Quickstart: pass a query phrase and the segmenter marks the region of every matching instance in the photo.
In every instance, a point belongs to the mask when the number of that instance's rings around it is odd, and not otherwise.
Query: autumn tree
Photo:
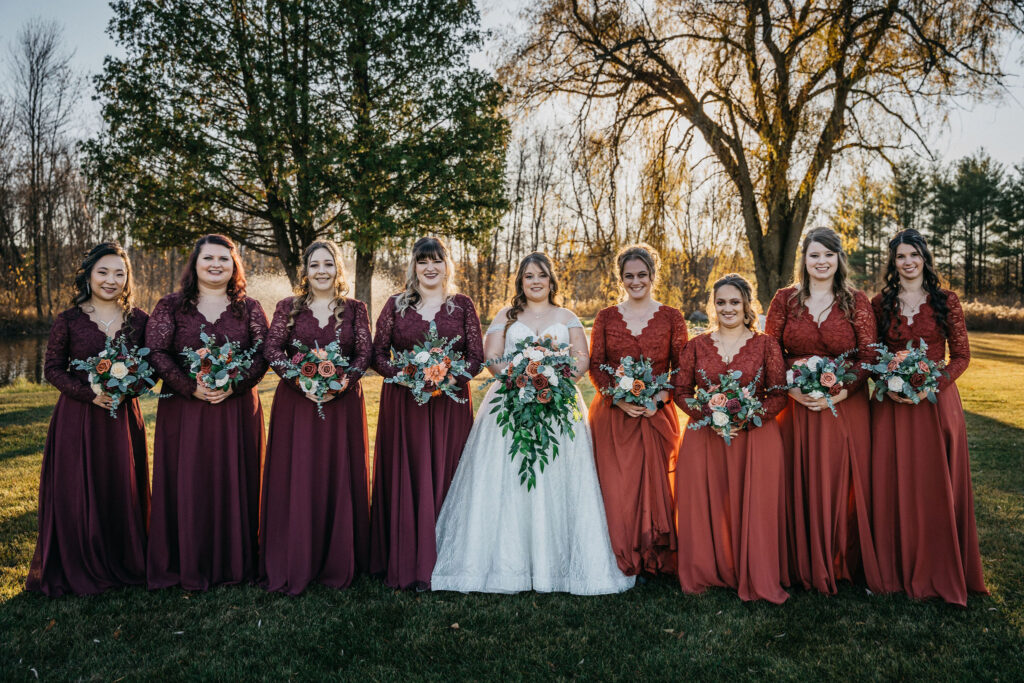
[[[1001,81],[1000,47],[1007,30],[1017,30],[1020,10],[1017,0],[994,0],[982,3],[965,0],[828,0],[821,2],[778,0],[707,0],[700,2],[605,0],[542,0],[530,14],[530,32],[510,57],[502,75],[520,96],[537,99],[563,92],[589,108],[602,101],[615,102],[616,117],[658,119],[697,133],[734,188],[755,267],[762,305],[792,278],[797,249],[821,180],[846,151],[857,150],[883,156],[916,137],[928,122],[926,114],[955,94],[977,93]]]

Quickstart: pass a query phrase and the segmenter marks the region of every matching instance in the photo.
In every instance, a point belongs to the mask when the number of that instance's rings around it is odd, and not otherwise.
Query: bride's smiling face
[[[539,264],[531,263],[523,270],[522,285],[526,297],[529,302],[538,303],[547,301],[551,287],[550,282],[550,277]]]

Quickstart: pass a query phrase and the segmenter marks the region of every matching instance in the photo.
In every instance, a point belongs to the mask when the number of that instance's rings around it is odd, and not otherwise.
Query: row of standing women
[[[652,299],[658,255],[645,245],[623,249],[616,263],[625,298],[596,317],[589,350],[577,317],[555,304],[558,283],[548,258],[532,253],[518,267],[515,296],[483,335],[472,300],[448,290],[452,264],[441,241],[427,237],[415,243],[403,291],[387,300],[372,338],[365,304],[347,297],[336,245],[318,241],[306,248],[300,292],[278,304],[270,326],[258,302],[245,296],[245,277],[237,250],[229,239],[212,234],[197,241],[177,292],[161,299],[151,316],[132,306],[130,262],[122,249],[110,243],[93,248],[76,276],[74,306],[56,318],[47,349],[46,378],[61,391],[46,437],[39,498],[39,536],[26,587],[50,595],[94,593],[125,584],[196,589],[255,580],[267,589],[298,595],[312,582],[343,588],[362,572],[381,575],[390,587],[506,592],[531,589],[603,594],[628,589],[637,575],[676,574],[686,593],[725,585],[744,598],[784,602],[791,586],[833,594],[842,580],[864,581],[873,592],[899,592],[965,605],[968,592],[985,592],[973,511],[965,425],[955,380],[967,367],[970,347],[956,294],[940,288],[925,241],[911,229],[892,238],[885,287],[873,301],[848,286],[846,258],[835,232],[816,228],[804,239],[800,282],[776,293],[760,334],[750,284],[734,274],[715,282],[711,297],[712,330],[689,340],[681,313]],[[382,388],[374,457],[373,492],[369,495],[366,415],[359,377],[370,367],[390,378],[390,349],[409,349],[423,340],[432,324],[455,343],[473,375],[521,338],[545,335],[570,344],[599,392],[532,493],[517,483],[502,435],[486,408],[474,419],[467,381],[459,382],[466,404],[440,397],[420,407],[405,388],[389,383]],[[871,359],[877,339],[896,349],[922,338],[931,359],[950,359],[937,402],[868,401],[864,372],[832,399],[837,412],[798,390],[782,391],[787,366],[814,355],[833,357],[857,348],[858,362]],[[114,335],[148,348],[166,393],[158,404],[151,497],[143,423],[136,399],[109,417],[110,396],[96,392],[68,362],[96,355]],[[687,404],[704,371],[708,377],[739,370],[744,385],[757,377],[767,415],[762,426],[738,432],[729,444],[708,429],[682,430],[674,406],[700,420]],[[296,340],[308,345],[337,341],[350,361],[347,388],[321,405],[283,378],[275,394],[266,442],[257,385],[270,364],[288,359]],[[200,345],[200,331],[263,351],[229,392],[207,390],[187,375],[179,351]],[[662,392],[655,410],[613,401],[599,391],[613,381],[602,366],[641,355],[652,360],[656,374],[675,369],[674,392]]]

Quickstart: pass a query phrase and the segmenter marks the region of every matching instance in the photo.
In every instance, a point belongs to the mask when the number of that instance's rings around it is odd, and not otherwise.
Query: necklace
[[[731,362],[740,348],[746,341],[749,337],[741,334],[727,346],[724,345],[726,341],[722,337],[720,331],[716,331],[713,337],[720,355],[725,363]],[[724,346],[719,346],[720,342]]]
[[[928,295],[926,292],[922,292],[916,301],[912,305],[905,297],[900,297],[900,301],[905,315],[912,316],[916,314],[920,309],[920,308],[927,299]]]

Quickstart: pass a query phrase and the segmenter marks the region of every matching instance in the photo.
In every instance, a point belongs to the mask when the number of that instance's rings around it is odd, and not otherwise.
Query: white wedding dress
[[[622,592],[634,586],[635,577],[626,577],[619,569],[611,547],[602,498],[593,457],[592,439],[582,398],[577,388],[581,419],[574,424],[575,439],[562,435],[559,440],[559,455],[537,474],[537,486],[531,491],[519,482],[519,455],[514,462],[508,454],[512,435],[504,436],[491,409],[497,385],[492,385],[483,399],[436,526],[437,558],[431,581],[431,589],[466,592],[511,593],[530,590],[590,595]],[[505,353],[513,349],[517,341],[534,336],[533,330],[518,320],[508,328],[505,338]],[[559,322],[541,331],[562,343],[569,343],[569,327]],[[576,319],[570,325],[580,325]]]

